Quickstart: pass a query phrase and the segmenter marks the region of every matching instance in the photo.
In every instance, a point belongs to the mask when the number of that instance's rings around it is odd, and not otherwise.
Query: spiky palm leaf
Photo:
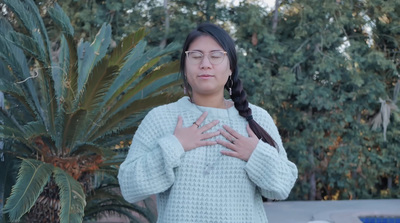
[[[15,185],[12,189],[13,196],[10,197],[4,208],[4,212],[9,214],[11,220],[15,221],[21,218],[23,214],[30,210],[35,203],[43,188],[48,181],[54,168],[52,165],[35,160],[27,159],[22,161],[21,167],[19,171],[17,181]]]
[[[108,55],[111,38],[111,26],[104,24],[92,43],[82,41],[77,44],[74,40],[74,32],[68,18],[57,4],[49,10],[49,14],[61,32],[59,53],[57,59],[51,58],[50,43],[47,32],[38,10],[32,0],[4,0],[5,4],[14,12],[23,30],[14,30],[5,18],[0,18],[0,71],[2,75],[0,82],[0,91],[4,92],[6,101],[10,102],[9,108],[0,110],[0,138],[8,144],[6,153],[23,158],[17,181],[7,202],[5,210],[13,220],[18,220],[30,210],[29,218],[46,217],[31,213],[43,207],[45,201],[54,201],[53,195],[58,199],[57,208],[49,209],[52,221],[56,219],[62,222],[78,222],[82,221],[86,198],[88,206],[85,210],[91,217],[99,216],[103,213],[117,213],[135,221],[136,216],[131,214],[133,210],[151,221],[155,220],[154,213],[148,211],[145,206],[127,204],[117,192],[118,186],[116,178],[117,168],[124,156],[111,150],[119,142],[129,140],[140,122],[150,108],[176,99],[179,95],[164,92],[170,87],[180,83],[177,61],[160,65],[160,57],[179,49],[173,44],[163,49],[154,49],[146,50],[145,30],[141,29],[129,35]],[[95,209],[93,199],[102,206]],[[28,181],[37,182],[25,188]],[[45,223],[47,219],[34,219]]]
[[[104,179],[92,190],[95,192],[89,194],[87,198],[88,204],[85,208],[86,220],[96,219],[100,216],[120,215],[124,216],[130,220],[130,222],[143,222],[139,219],[144,218],[148,220],[146,221],[152,222],[156,222],[156,210],[154,210],[154,204],[150,203],[151,198],[146,199],[142,204],[130,204],[121,197],[119,193],[119,187],[117,178],[115,178],[115,175],[109,173],[103,172],[104,173],[98,176]],[[135,212],[136,214],[132,216],[132,212]],[[108,199],[103,199],[105,197]]]

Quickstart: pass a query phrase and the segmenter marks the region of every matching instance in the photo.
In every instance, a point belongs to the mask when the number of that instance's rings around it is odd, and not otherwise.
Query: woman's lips
[[[207,74],[204,74],[197,76],[202,79],[209,79],[214,77],[214,75]]]

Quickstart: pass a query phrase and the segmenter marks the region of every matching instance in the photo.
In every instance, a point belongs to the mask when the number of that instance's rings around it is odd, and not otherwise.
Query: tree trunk
[[[52,223],[56,223],[60,222],[59,214],[61,206],[60,205],[60,199],[57,185],[52,177],[48,184],[44,188],[42,193],[38,198],[35,204],[31,209],[26,215],[26,220],[31,222]]]
[[[309,196],[309,200],[315,200],[316,196],[316,187],[315,170],[314,155],[313,151],[313,147],[309,146],[311,147],[308,147],[308,157],[311,167],[310,173],[309,176],[310,177],[309,180],[310,187]]]
[[[169,32],[169,25],[170,27],[169,21],[169,17],[168,4],[168,0],[164,0],[164,4],[165,20],[165,32],[164,39],[161,41],[160,46],[162,48],[164,48],[167,44],[167,40]]]
[[[272,33],[275,33],[276,31],[278,20],[278,9],[280,4],[279,0],[275,0],[275,7],[273,19],[272,24]]]
[[[393,179],[390,175],[387,179],[387,190],[388,188],[391,192],[393,181]]]

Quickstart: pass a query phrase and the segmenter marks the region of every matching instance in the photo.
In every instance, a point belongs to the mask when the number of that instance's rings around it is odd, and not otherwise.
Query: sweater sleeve
[[[132,203],[142,200],[151,195],[165,191],[171,187],[175,180],[174,168],[178,167],[180,163],[180,159],[184,154],[184,150],[178,139],[171,133],[163,133],[161,125],[165,124],[165,120],[159,118],[160,114],[153,111],[152,109],[141,123],[134,136],[127,156],[125,160],[121,165],[119,169],[118,178],[122,194],[125,199]]]
[[[298,170],[295,164],[288,160],[287,155],[277,128],[269,114],[265,110],[262,118],[255,119],[271,136],[278,145],[278,149],[275,148],[260,140],[248,161],[245,167],[245,169],[251,181],[255,183],[260,190],[262,195],[267,198],[281,200],[286,199],[294,185],[298,176]]]

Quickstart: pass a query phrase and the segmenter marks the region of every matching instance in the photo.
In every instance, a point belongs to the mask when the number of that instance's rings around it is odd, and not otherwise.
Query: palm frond
[[[94,142],[97,144],[102,145],[106,148],[109,148],[119,144],[122,141],[127,141],[131,140],[133,135],[137,129],[138,126],[140,122],[144,117],[147,112],[142,112],[145,114],[141,115],[136,115],[131,119],[133,120],[125,119],[124,123],[124,125],[126,120],[129,120],[127,124],[123,126],[122,126],[116,131],[110,132],[102,137],[101,138],[97,138]],[[131,124],[130,126],[128,125]]]
[[[24,214],[29,211],[36,201],[50,177],[54,167],[51,165],[37,160],[29,159],[24,159],[21,164],[21,167],[19,171],[16,184],[12,188],[11,196],[7,199],[7,203],[4,207],[4,212],[9,214],[11,221],[18,221],[22,216]]]
[[[82,94],[80,105],[83,108],[89,110],[93,110],[100,105],[100,103],[115,77],[118,71],[118,66],[109,66],[108,61],[106,57],[95,66],[90,75],[89,80],[86,84],[84,92]]]
[[[82,138],[76,134],[78,132],[77,129],[80,128],[80,123],[85,120],[85,117],[88,111],[80,109],[75,112],[71,114],[67,114],[64,120],[65,121],[63,125],[64,127],[62,135],[62,148],[74,148],[74,146],[78,143],[80,143],[75,140],[78,138]]]
[[[5,125],[0,125],[0,138],[7,139],[11,139],[23,142],[25,141],[24,138],[24,134],[18,129],[9,127]]]
[[[58,104],[59,104],[59,108],[61,108],[62,110],[61,104],[62,102],[66,96],[66,87],[64,83],[64,78],[68,77],[69,65],[69,51],[67,41],[63,34],[61,38],[59,53],[58,58],[59,56],[59,61],[57,65],[54,64],[52,67],[52,77],[54,81],[54,87]]]
[[[137,78],[138,77],[133,77],[132,73],[134,73],[147,62],[150,57],[146,58],[144,58],[144,51],[147,44],[144,40],[142,40],[135,46],[137,47],[133,48],[127,57],[126,61],[120,72],[114,81],[109,90],[105,96],[102,106],[108,101],[111,101],[124,91],[127,87],[123,88],[126,84],[128,80],[131,84],[133,78]],[[138,59],[142,58],[142,64],[136,63],[136,60],[140,60]]]
[[[162,50],[155,48],[144,53],[143,52],[146,45],[145,42],[139,42],[137,46],[132,50],[132,53],[128,57],[126,62],[120,71],[118,76],[110,87],[110,89],[107,93],[104,99],[104,104],[110,105],[113,101],[116,98],[123,92],[130,87],[133,83],[158,62],[162,56],[172,52],[178,49],[176,44],[171,44]]]
[[[61,36],[61,40],[58,65],[52,67],[52,75],[54,82],[54,86],[59,104],[63,103],[66,98],[70,99],[67,103],[67,110],[72,112],[72,102],[75,98],[70,96],[77,94],[76,83],[78,73],[77,73],[75,63],[77,60],[77,55],[75,45],[73,38],[74,34],[74,30],[72,26],[69,18],[58,4],[59,3],[54,3],[53,7],[48,10],[49,14],[53,21],[62,32],[64,35]],[[76,69],[73,69],[71,74],[69,74],[70,64],[72,58],[72,65]],[[73,75],[69,80],[65,78],[71,75]],[[74,52],[73,53],[70,58],[70,51]]]
[[[131,204],[125,201],[125,199],[119,194],[109,189],[99,188],[101,189],[96,189],[92,196],[88,197],[88,204],[85,210],[85,215],[90,216],[96,217],[98,215],[102,213],[106,213],[119,214],[128,218],[132,221],[131,214],[133,211],[143,216],[147,219],[151,220],[156,218],[156,215],[149,210],[146,206],[142,206],[135,204]],[[105,196],[108,199],[104,199]]]
[[[54,83],[52,77],[51,72],[49,68],[40,69],[36,70],[36,74],[42,78],[37,78],[35,82],[38,87],[40,96],[41,108],[42,114],[43,112],[42,120],[48,131],[50,135],[56,135],[56,128],[55,124],[56,114],[58,110],[58,105],[56,100],[56,96],[54,87]],[[37,67],[41,65],[35,60]]]
[[[72,101],[65,101],[71,93],[73,91],[68,83],[68,77],[70,76],[69,72],[70,66],[69,59],[70,61],[69,48],[67,40],[63,34],[61,37],[61,41],[59,55],[59,61],[58,66],[53,66],[52,73],[54,84],[55,93],[57,98],[58,108],[57,114],[55,120],[55,128],[59,130],[64,129],[64,122],[66,117],[65,110],[72,111]],[[55,135],[52,135],[52,139],[54,140],[56,149],[58,150],[57,153],[60,154],[62,149],[63,131],[57,131]]]
[[[3,61],[0,60],[0,72],[2,76],[0,79],[0,92],[14,94],[12,95],[17,95],[21,97],[23,97],[23,93],[24,94],[22,89],[12,81],[12,76],[9,71],[6,67]]]
[[[118,77],[116,78],[109,91],[105,98],[105,101],[111,101],[118,96],[124,91],[133,83],[144,73],[158,62],[161,56],[172,52],[178,49],[176,44],[170,44],[165,48],[161,50],[157,48],[152,49],[144,53],[144,49],[147,43],[141,40],[128,56],[127,60],[121,70]]]
[[[24,136],[24,137],[26,140],[30,140],[38,136],[47,134],[47,132],[45,127],[42,122],[36,121],[32,121],[34,122],[30,122],[23,126]]]
[[[132,210],[126,209],[122,207],[118,206],[114,204],[109,204],[111,205],[99,206],[94,206],[85,210],[85,219],[89,220],[96,220],[102,217],[113,216],[115,215],[124,216],[129,219],[131,223],[139,223],[143,222],[140,218],[135,216],[132,214]]]
[[[104,157],[111,157],[115,155],[115,153],[109,149],[104,147],[103,145],[97,145],[93,143],[87,142],[86,143],[78,145],[72,150],[71,149],[70,155],[77,156],[79,155],[80,156],[87,154],[93,154],[100,155]]]
[[[39,110],[41,113],[41,117],[47,129],[51,134],[55,134],[55,116],[57,109],[54,86],[51,69],[52,63],[50,49],[50,43],[44,23],[37,8],[35,3],[31,0],[18,0],[10,2],[5,0],[7,5],[11,8],[21,21],[30,35],[29,37],[22,34],[13,32],[10,33],[10,38],[23,49],[28,52],[31,53],[35,60],[39,60],[41,62],[36,64],[35,76],[39,76],[33,84],[36,85],[36,89],[40,89],[41,101],[40,99],[41,104]]]
[[[72,37],[74,36],[74,30],[71,24],[69,17],[67,16],[59,5],[58,3],[54,3],[53,7],[50,8],[48,12],[53,21],[61,30],[64,34],[69,36]]]
[[[85,196],[83,189],[79,182],[74,179],[66,172],[59,168],[54,168],[54,178],[56,183],[60,189],[60,201],[61,205],[60,222],[63,223],[69,223],[82,222],[84,211],[83,211],[86,205]]]
[[[78,71],[79,75],[78,82],[78,93],[81,94],[83,90],[83,88],[86,84],[90,73],[97,63],[104,57],[111,42],[111,26],[109,25],[103,24],[100,30],[97,34],[94,41],[92,43],[86,42],[81,42],[78,47]]]
[[[156,81],[172,74],[176,74],[178,72],[179,68],[179,64],[178,60],[173,62],[167,63],[154,69],[136,84],[134,85],[136,86],[127,91],[109,111],[110,112],[107,113],[112,114],[116,111],[117,111],[121,108],[125,108],[123,107],[124,103],[126,105],[128,101],[133,99],[137,99],[135,96],[141,91],[143,90],[150,85],[154,84],[155,80]],[[169,82],[165,82],[165,79],[163,84],[169,84]],[[153,90],[153,92],[158,90],[156,89],[151,89]],[[179,81],[180,83],[180,78]]]
[[[50,43],[44,23],[40,15],[40,13],[35,3],[31,0],[3,0],[6,4],[17,16],[21,20],[22,24],[30,34],[32,37],[40,46],[44,51],[46,56],[45,63],[44,62],[45,67],[49,67],[51,65],[50,48]]]
[[[13,140],[7,140],[5,139],[3,140],[5,144],[9,143],[9,146],[5,147],[4,152],[5,154],[9,154],[12,157],[16,157],[27,158],[31,157],[29,155],[35,152],[33,148],[29,145],[24,144],[19,141]]]
[[[69,113],[74,112],[77,108],[77,104],[73,102],[77,101],[78,95],[78,75],[79,77],[77,64],[78,62],[78,57],[76,45],[72,36],[64,36],[68,45],[68,47],[69,53],[68,51],[69,58],[68,62],[69,68],[63,67],[64,69],[68,71],[68,75],[62,75],[66,78],[63,78],[63,87],[65,87],[65,93],[62,97],[64,101],[63,104],[63,110],[64,110]]]
[[[12,83],[7,82],[5,79],[0,79],[0,92],[6,93],[17,97],[23,97],[23,93],[22,90]],[[1,64],[1,60],[0,62]]]
[[[110,66],[117,66],[122,67],[122,66],[125,61],[127,56],[134,47],[145,37],[146,33],[144,28],[141,28],[135,32],[130,34],[124,38],[122,40],[112,52],[112,53],[110,57]]]
[[[79,141],[84,140],[83,138],[87,133],[91,129],[97,124],[93,122],[94,118],[99,112],[102,108],[99,106],[105,93],[108,89],[118,70],[117,66],[108,67],[108,59],[104,57],[95,67],[90,75],[89,81],[87,82],[83,92],[82,91],[81,98],[80,107],[88,111],[86,118],[82,120],[81,125],[79,129],[77,129],[76,135],[81,137],[76,139]]]
[[[161,94],[156,96],[144,98],[136,101],[125,109],[117,113],[110,118],[97,130],[89,138],[91,141],[96,139],[111,131],[111,132],[119,128],[117,125],[121,123],[123,120],[136,113],[148,109],[153,108],[153,107],[169,101],[174,101],[179,98],[177,95]]]
[[[6,21],[2,18],[0,18],[0,33],[3,35],[0,35],[0,61],[1,59],[6,67],[7,65],[8,73],[11,77],[10,80],[14,81],[13,85],[20,88],[23,92],[23,96],[19,96],[18,99],[28,105],[28,106],[34,113],[37,118],[44,118],[43,112],[41,112],[40,104],[37,91],[32,80],[26,59],[26,58],[22,50],[16,46],[6,38],[11,29],[11,25]],[[30,97],[26,96],[30,94]]]
[[[13,31],[9,33],[10,37],[10,39],[14,44],[30,54],[32,57],[38,60],[43,63],[46,63],[46,57],[45,53],[37,41],[32,38],[23,34]]]
[[[25,98],[32,98],[36,108],[32,110],[38,113],[39,116],[50,132],[54,132],[54,115],[56,108],[53,97],[54,91],[52,83],[52,79],[47,72],[49,69],[51,63],[49,57],[49,49],[45,50],[48,43],[47,31],[41,36],[40,28],[38,29],[37,27],[43,25],[43,32],[44,30],[43,20],[32,12],[38,11],[35,5],[32,1],[28,0],[24,5],[19,1],[13,1],[13,3],[6,1],[6,4],[12,8],[16,14],[20,15],[23,14],[21,20],[25,20],[29,18],[34,21],[25,21],[30,24],[26,26],[36,30],[31,32],[33,38],[10,31],[7,36],[10,39],[0,38],[0,43],[3,53],[0,53],[0,57],[11,67],[11,69],[15,68],[17,80],[22,77],[25,79],[17,83],[26,85],[32,97],[25,96]],[[42,67],[38,66],[38,70],[34,71],[34,76],[31,76],[27,66],[25,56],[21,50],[14,44],[17,44],[31,53],[39,59],[42,64],[46,64],[48,66]],[[44,94],[36,93],[37,89],[45,92]],[[41,100],[38,99],[37,95],[42,95]],[[13,39],[15,43],[10,43],[11,39]],[[32,25],[36,25],[36,28],[32,27]],[[28,101],[31,106],[33,104]],[[25,13],[21,12],[25,10]]]

